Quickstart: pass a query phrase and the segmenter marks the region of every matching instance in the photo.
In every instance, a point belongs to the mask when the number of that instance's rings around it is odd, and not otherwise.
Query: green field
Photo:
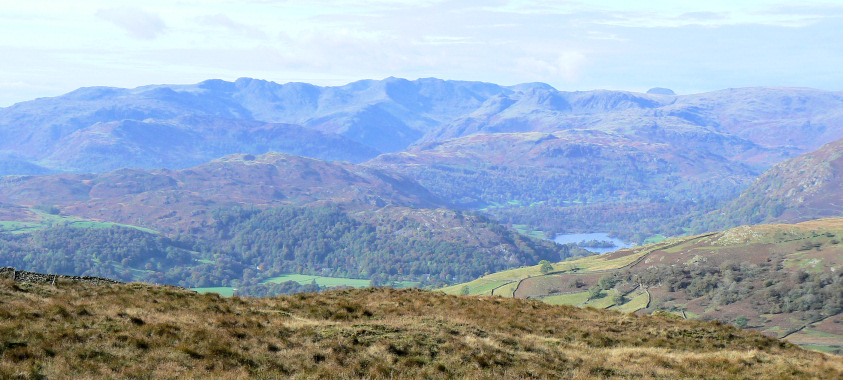
[[[616,290],[612,289],[610,290],[602,292],[600,297],[588,301],[582,306],[591,306],[596,308],[605,309],[615,304],[612,300],[613,296],[618,293]]]
[[[667,237],[661,234],[659,234],[649,237],[644,240],[643,244],[649,244],[658,243],[663,241],[667,239]]]
[[[207,287],[203,288],[193,288],[189,289],[203,294],[206,293],[216,293],[226,297],[230,297],[234,295],[235,288],[229,287]]]
[[[838,352],[842,348],[839,346],[831,346],[812,344],[807,344],[805,345],[800,345],[800,347],[816,351],[824,352],[825,353],[829,353],[829,354]]]
[[[304,285],[312,283],[315,279],[316,284],[323,287],[329,287],[346,286],[358,288],[364,288],[370,286],[370,280],[332,277],[327,277],[310,275],[292,274],[286,274],[265,280],[263,283],[280,283],[290,281],[294,281],[300,284]]]
[[[31,232],[39,230],[44,229],[40,223],[28,222],[6,221],[0,221],[0,232],[11,233],[15,234],[20,233],[24,233]]]
[[[16,221],[0,221],[0,233],[27,233],[46,229],[52,227],[62,226],[80,228],[110,228],[116,226],[128,228],[132,228],[149,233],[157,234],[159,232],[147,228],[130,225],[115,223],[93,221],[70,216],[56,215],[50,214],[40,210],[34,209],[30,209],[36,216],[39,220],[26,222]]]
[[[615,308],[618,310],[624,312],[634,312],[638,310],[646,308],[649,301],[649,295],[644,292],[636,292],[626,296],[629,301]]]
[[[310,284],[315,280],[316,284],[322,287],[332,287],[345,286],[359,288],[370,287],[370,280],[364,279],[360,279],[333,277],[316,276],[312,275],[290,274],[286,274],[265,280],[263,283],[280,283],[290,281],[294,281],[303,285]],[[419,283],[408,281],[401,281],[394,284],[394,288],[406,288],[415,286]]]
[[[493,294],[504,297],[513,297],[513,294],[519,283],[517,280],[508,284],[495,289]]]
[[[518,233],[539,239],[547,239],[547,234],[543,231],[530,229],[528,225],[518,224],[513,224],[512,226]]]
[[[548,296],[541,298],[541,301],[553,305],[580,305],[588,300],[588,291],[581,292],[568,294],[554,295]]]
[[[442,289],[447,294],[462,294],[463,288],[467,286],[471,295],[491,295],[492,290],[508,283],[508,281],[474,281],[467,284],[462,284],[458,286]]]

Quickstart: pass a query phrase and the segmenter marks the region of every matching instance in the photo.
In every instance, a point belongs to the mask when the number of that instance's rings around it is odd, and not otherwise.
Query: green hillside
[[[843,245],[843,219],[822,219],[798,224],[776,224],[740,227],[720,232],[677,238],[602,255],[555,263],[547,273],[542,273],[540,265],[493,273],[466,283],[443,288],[444,293],[454,294],[495,295],[505,297],[530,298],[553,304],[564,304],[616,309],[629,312],[650,313],[662,310],[689,319],[718,320],[823,350],[840,352],[843,347]]]

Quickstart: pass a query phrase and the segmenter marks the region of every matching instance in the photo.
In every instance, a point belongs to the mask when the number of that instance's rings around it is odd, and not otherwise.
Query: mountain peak
[[[650,89],[647,91],[647,94],[661,95],[676,95],[674,91],[670,89],[666,88],[659,87],[655,87]]]

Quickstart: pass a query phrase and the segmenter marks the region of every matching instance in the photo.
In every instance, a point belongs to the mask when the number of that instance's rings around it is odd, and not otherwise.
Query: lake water
[[[588,250],[600,254],[611,252],[624,248],[632,247],[632,244],[619,239],[610,237],[607,233],[582,233],[580,234],[562,234],[555,237],[554,241],[560,244],[577,243],[584,241],[596,240],[599,241],[612,241],[617,247],[608,248],[604,248],[582,247]]]

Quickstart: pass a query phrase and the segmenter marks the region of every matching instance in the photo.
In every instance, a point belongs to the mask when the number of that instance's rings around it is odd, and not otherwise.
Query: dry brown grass
[[[812,352],[757,334],[714,323],[675,320],[590,309],[546,305],[539,302],[498,298],[457,297],[417,290],[365,289],[260,299],[199,295],[182,289],[136,284],[104,286],[61,284],[57,287],[18,284],[0,280],[0,379],[9,378],[511,378],[591,378],[600,377],[691,378],[840,378],[843,374],[843,358]]]

